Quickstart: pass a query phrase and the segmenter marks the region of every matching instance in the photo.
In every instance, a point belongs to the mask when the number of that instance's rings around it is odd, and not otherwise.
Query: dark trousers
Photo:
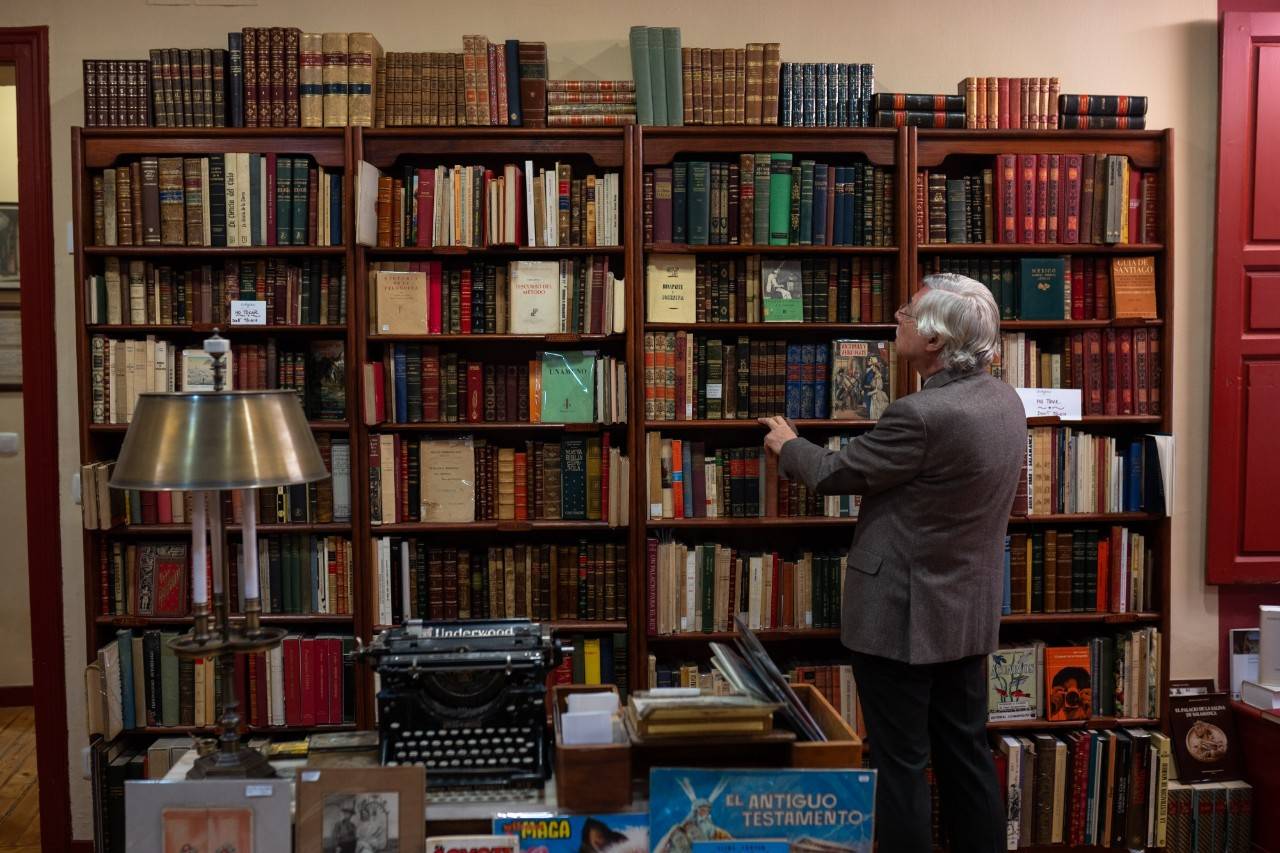
[[[931,853],[931,798],[926,778],[926,767],[931,757],[941,805],[941,823],[953,853],[995,853],[1006,847],[1004,809],[986,734],[987,694],[983,655],[943,663],[916,665],[854,652],[853,668],[870,744],[871,765],[877,769],[876,828],[880,853]]]

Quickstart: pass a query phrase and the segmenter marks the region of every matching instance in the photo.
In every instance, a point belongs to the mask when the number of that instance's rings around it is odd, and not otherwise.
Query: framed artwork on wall
[[[16,202],[0,202],[0,288],[17,288],[19,283],[18,206]]]
[[[16,391],[22,389],[21,324],[20,304],[17,291],[0,292],[0,391]]]
[[[302,769],[297,771],[297,849],[311,851],[367,850],[376,853],[423,850],[425,842],[425,771],[420,766],[333,770],[321,769]]]

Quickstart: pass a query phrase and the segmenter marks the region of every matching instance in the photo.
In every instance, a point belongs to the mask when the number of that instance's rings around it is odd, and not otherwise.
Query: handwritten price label
[[[267,310],[265,301],[233,300],[231,304],[230,322],[231,326],[256,325],[267,325]]]
[[[1080,389],[1016,388],[1017,392],[1022,401],[1027,417],[1056,417],[1064,421],[1077,421],[1081,419],[1082,405],[1082,395]]]

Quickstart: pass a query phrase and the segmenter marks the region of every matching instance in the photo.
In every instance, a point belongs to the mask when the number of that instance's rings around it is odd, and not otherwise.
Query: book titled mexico
[[[645,811],[603,814],[563,814],[552,816],[525,814],[501,814],[493,818],[492,829],[495,835],[510,835],[519,838],[521,853],[578,853],[583,850],[648,851],[648,815]]]
[[[875,770],[781,770],[777,769],[717,770],[673,768],[655,768],[650,771],[649,836],[653,853],[675,853],[697,849],[696,840],[787,840],[792,851],[811,853],[872,853],[876,778]]]

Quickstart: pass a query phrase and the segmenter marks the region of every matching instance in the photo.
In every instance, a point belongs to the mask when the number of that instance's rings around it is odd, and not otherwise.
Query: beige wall
[[[1123,3],[1082,0],[1068,7],[1054,0],[867,2],[741,0],[696,3],[655,0],[638,4],[608,0],[517,3],[489,0],[428,4],[398,0],[362,4],[358,13],[339,5],[282,0],[232,8],[150,5],[140,0],[88,4],[66,0],[8,0],[1,24],[50,24],[54,215],[57,256],[60,401],[64,588],[73,779],[78,776],[83,710],[78,665],[84,660],[84,609],[78,508],[71,501],[67,485],[77,465],[71,260],[62,250],[70,206],[68,127],[82,121],[81,58],[142,58],[150,46],[218,46],[237,27],[292,24],[316,30],[371,30],[389,50],[458,50],[462,33],[479,30],[496,39],[510,36],[548,41],[552,77],[630,77],[627,30],[634,23],[680,25],[685,44],[730,46],[767,38],[782,42],[784,59],[857,60],[875,62],[880,91],[947,92],[966,74],[1009,75],[1058,74],[1066,92],[1145,94],[1151,97],[1150,125],[1177,129],[1177,312],[1174,384],[1178,495],[1174,534],[1172,663],[1175,676],[1212,675],[1216,665],[1216,596],[1203,588],[1203,510],[1207,456],[1208,328],[1216,106],[1216,4],[1211,0]],[[73,788],[76,835],[88,835],[88,788],[77,781]]]
[[[24,457],[21,450],[17,456],[0,458],[0,542],[7,543],[5,557],[0,566],[0,633],[0,686],[28,685],[32,684],[31,667],[30,621],[27,566]],[[0,202],[18,201],[17,168],[16,90],[9,75],[0,71]],[[0,392],[0,432],[18,432],[22,448],[22,395],[18,392]]]

